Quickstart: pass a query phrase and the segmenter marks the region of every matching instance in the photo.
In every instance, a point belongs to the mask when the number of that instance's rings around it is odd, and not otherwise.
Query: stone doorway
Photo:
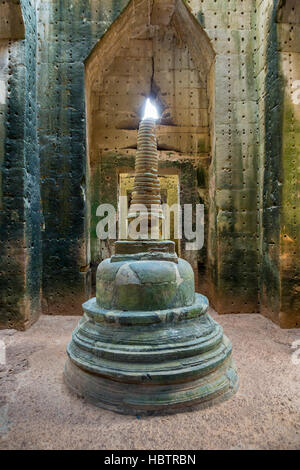
[[[206,33],[182,0],[132,0],[124,11],[94,48],[85,63],[85,75],[87,114],[88,160],[89,188],[87,196],[88,210],[88,229],[91,245],[91,265],[94,272],[100,261],[112,255],[114,240],[100,242],[96,235],[96,227],[99,220],[96,216],[97,207],[102,203],[114,205],[117,211],[119,174],[133,172],[137,141],[137,131],[144,103],[146,97],[151,96],[160,110],[161,118],[157,126],[158,146],[161,172],[179,175],[180,204],[191,204],[204,203],[206,211],[206,231],[208,231],[209,195],[209,170],[214,143],[214,53]],[[205,293],[207,280],[207,244],[198,252],[185,251],[185,240],[182,240],[178,249],[183,257],[192,264],[201,292]]]

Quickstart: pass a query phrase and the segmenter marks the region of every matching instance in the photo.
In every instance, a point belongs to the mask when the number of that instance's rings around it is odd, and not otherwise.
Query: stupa
[[[115,255],[100,264],[97,272],[96,297],[83,304],[84,314],[73,334],[72,339],[67,348],[68,358],[65,368],[65,380],[69,388],[95,405],[121,413],[138,415],[171,412],[209,406],[231,397],[238,389],[238,379],[232,355],[232,345],[220,326],[208,314],[209,303],[206,297],[195,292],[194,273],[189,263],[177,257],[174,242],[160,239],[162,214],[158,168],[158,158],[155,128],[157,115],[149,102],[139,129],[134,190],[128,218],[131,222],[138,215],[145,218],[147,230],[157,222],[157,239],[149,239],[142,233],[140,239],[118,240],[115,246]]]

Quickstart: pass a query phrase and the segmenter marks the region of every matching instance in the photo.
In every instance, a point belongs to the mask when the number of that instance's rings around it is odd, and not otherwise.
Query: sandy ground
[[[240,449],[300,449],[300,351],[298,356],[292,346],[294,341],[299,341],[297,349],[300,350],[300,330],[283,330],[259,315],[239,315],[219,316],[212,312],[213,317],[221,324],[233,343],[235,360],[237,364],[240,378],[240,389],[237,395],[229,401],[209,409],[169,416],[140,418],[120,415],[93,407],[69,393],[63,382],[63,370],[66,357],[65,350],[73,329],[78,321],[78,317],[42,317],[37,324],[25,333],[5,330],[0,332],[0,339],[6,346],[6,366],[0,369],[0,449],[60,449],[153,450]],[[298,366],[293,359],[299,359]]]

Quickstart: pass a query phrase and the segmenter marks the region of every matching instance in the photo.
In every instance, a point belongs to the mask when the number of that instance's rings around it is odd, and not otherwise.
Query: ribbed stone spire
[[[238,379],[233,359],[231,342],[223,335],[223,330],[208,314],[209,302],[204,296],[195,293],[194,273],[190,264],[176,255],[174,242],[158,239],[151,229],[151,240],[146,236],[150,226],[162,219],[162,212],[158,171],[158,158],[155,131],[155,115],[150,103],[151,114],[147,114],[140,125],[136,161],[136,171],[133,198],[129,214],[130,225],[145,225],[135,238],[117,241],[115,245],[116,254],[98,265],[96,281],[96,297],[83,304],[85,315],[74,332],[67,349],[69,357],[65,369],[65,379],[69,388],[95,405],[122,413],[138,415],[185,409],[199,404],[201,407],[227,399],[235,393],[238,387]],[[145,205],[144,216],[141,221],[141,204]]]
[[[160,239],[162,234],[161,220],[163,219],[163,213],[161,203],[160,184],[158,176],[158,162],[157,141],[155,129],[155,122],[158,117],[157,111],[150,99],[146,99],[145,114],[143,119],[140,124],[138,135],[136,160],[135,169],[135,178],[134,187],[131,204],[129,209],[128,218],[129,223],[138,217],[139,221],[147,219],[147,223],[141,229],[140,235],[142,239],[148,239],[152,236],[156,239]]]
[[[161,205],[160,184],[158,177],[158,164],[157,141],[155,131],[155,119],[149,118],[141,121],[138,136],[138,148],[136,158],[134,188],[131,205],[129,211],[129,218],[135,217],[135,213],[139,210],[139,205],[145,205],[150,216],[161,217],[162,211]]]

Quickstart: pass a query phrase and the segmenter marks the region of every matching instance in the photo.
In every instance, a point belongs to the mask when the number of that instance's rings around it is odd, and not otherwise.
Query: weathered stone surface
[[[99,305],[108,309],[129,310],[141,310],[148,311],[158,309],[175,308],[193,304],[194,300],[194,273],[189,263],[181,259],[176,263],[158,259],[154,260],[132,260],[128,259],[121,262],[113,262],[110,260],[106,260],[99,265],[97,273],[97,300]]]
[[[37,33],[35,5],[28,0],[22,1],[22,11],[20,1],[1,1],[0,11],[0,166],[0,290],[1,294],[0,307],[0,328],[7,327],[23,330],[31,326],[37,319],[41,311],[41,277],[42,273],[41,260],[40,178],[37,139],[36,102],[36,45]],[[24,30],[24,24],[26,24],[26,36]]]
[[[25,39],[25,30],[21,4],[21,0],[2,0],[0,6],[0,39]],[[27,6],[28,6],[28,2],[22,2],[24,11]]]
[[[109,311],[100,308],[94,299],[84,304],[85,315],[74,332],[72,340],[68,347],[68,354],[70,358],[66,364],[65,379],[68,386],[74,391],[96,405],[126,414],[148,414],[177,411],[196,406],[208,406],[228,398],[236,392],[239,383],[231,356],[231,343],[223,334],[222,328],[214,322],[207,313],[208,303],[205,297],[197,294],[194,306],[167,310],[131,312]]]
[[[185,7],[181,8],[181,2],[155,2],[141,1],[138,6],[131,2],[127,8],[93,50],[86,62],[87,106],[89,141],[89,158],[91,165],[92,207],[96,206],[99,202],[112,203],[117,210],[118,204],[117,191],[118,179],[121,169],[128,170],[133,166],[125,157],[137,147],[137,130],[144,103],[144,97],[151,94],[156,99],[162,118],[157,128],[157,135],[160,154],[160,171],[167,169],[172,174],[180,174],[180,203],[199,203],[196,175],[199,167],[206,174],[210,159],[211,138],[209,134],[208,107],[212,99],[208,92],[207,83],[211,81],[210,70],[214,60],[214,52],[205,33]],[[107,256],[111,256],[111,244],[96,239],[96,227],[99,220],[92,214],[91,236],[92,262],[94,266]],[[193,266],[197,275],[197,261],[205,263],[206,247],[200,252],[195,252]],[[201,198],[208,200],[208,179],[202,189]],[[188,254],[185,249],[185,239],[182,243],[180,255],[185,258]],[[153,11],[148,26],[148,9],[153,7]],[[156,19],[161,10],[162,23]],[[188,30],[190,37],[185,37]],[[174,9],[174,16],[170,16]]]
[[[263,97],[259,110],[261,141],[259,168],[261,189],[260,198],[261,216],[260,220],[261,234],[260,294],[261,312],[284,328],[300,327],[299,311],[300,299],[298,287],[299,283],[299,251],[296,247],[299,242],[299,223],[297,215],[298,191],[296,187],[297,163],[299,168],[299,143],[296,136],[299,132],[300,112],[294,93],[297,89],[297,80],[300,72],[298,46],[293,39],[300,21],[299,12],[299,4],[293,0],[272,2],[267,0],[259,4],[257,29],[260,35],[260,45],[257,51],[258,84],[260,93]]]
[[[299,19],[297,1],[249,0],[224,2],[211,0],[155,1],[149,20],[150,1],[69,1],[46,0],[42,2],[13,0],[1,2],[0,84],[1,236],[1,325],[24,327],[36,319],[40,310],[41,272],[44,313],[80,314],[82,301],[90,295],[92,266],[94,280],[97,263],[114,254],[112,239],[100,243],[96,236],[96,209],[103,201],[118,207],[118,172],[132,170],[138,124],[143,100],[151,91],[159,97],[163,119],[158,128],[160,169],[178,174],[180,184],[180,203],[205,203],[205,246],[200,252],[187,252],[183,239],[180,255],[192,264],[197,284],[221,313],[259,311],[283,326],[299,325],[298,250],[296,181],[297,173],[299,104],[294,103],[298,96],[299,64],[297,36]],[[247,263],[255,251],[252,243],[256,239],[257,254],[252,264]],[[232,311],[228,302],[233,290],[236,294]],[[86,158],[86,127],[89,141],[88,162]],[[20,246],[24,248],[24,256],[19,255]],[[85,110],[85,91],[87,98],[87,116]],[[89,254],[89,237],[91,242],[91,258]],[[239,248],[233,248],[238,238]]]

